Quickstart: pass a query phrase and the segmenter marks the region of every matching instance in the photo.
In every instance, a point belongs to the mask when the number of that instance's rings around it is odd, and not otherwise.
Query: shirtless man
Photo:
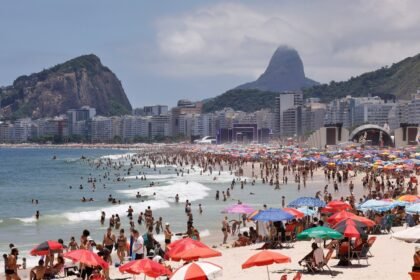
[[[112,232],[112,228],[109,227],[107,230],[106,234],[104,235],[103,242],[103,246],[108,249],[111,254],[116,240],[115,236]]]
[[[6,280],[19,280],[22,279],[18,276],[17,271],[17,270],[20,265],[17,264],[17,257],[19,253],[17,248],[13,248],[12,247],[11,252],[7,258],[6,268],[5,272],[6,276]]]
[[[41,260],[39,260],[38,265],[31,269],[30,274],[30,280],[42,280],[46,271],[46,266],[44,266],[44,262],[41,258]]]
[[[165,241],[165,249],[166,251],[166,246],[171,243],[171,239],[173,235],[173,234],[170,229],[170,225],[171,224],[167,223],[166,222],[164,231]]]

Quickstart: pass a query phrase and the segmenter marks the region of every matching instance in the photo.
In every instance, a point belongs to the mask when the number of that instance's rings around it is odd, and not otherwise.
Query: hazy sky
[[[321,1],[279,1],[231,1],[167,0],[139,1],[72,0],[12,1],[0,0],[0,85],[9,85],[20,75],[36,72],[80,55],[93,53],[99,56],[104,64],[116,73],[134,107],[157,104],[174,105],[178,99],[185,98],[199,100],[217,95],[244,82],[252,81],[260,75],[265,68],[271,55],[279,45],[290,45],[298,50],[304,63],[307,76],[320,82],[328,82],[332,80],[345,80],[355,75],[387,65],[420,52],[420,1],[399,0]]]

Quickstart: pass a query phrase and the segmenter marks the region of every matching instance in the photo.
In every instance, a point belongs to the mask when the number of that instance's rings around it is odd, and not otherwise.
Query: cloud
[[[420,26],[420,2],[412,0],[393,1],[389,0],[369,0],[347,1],[264,1],[264,5],[249,5],[234,3],[222,3],[204,7],[183,14],[159,19],[156,25],[157,31],[157,51],[162,58],[163,68],[158,61],[156,66],[163,74],[173,76],[212,76],[224,74],[243,77],[247,79],[254,78],[261,74],[275,49],[280,45],[290,45],[298,50],[304,62],[307,76],[319,81],[341,80],[397,61],[420,52],[420,38],[417,27]]]

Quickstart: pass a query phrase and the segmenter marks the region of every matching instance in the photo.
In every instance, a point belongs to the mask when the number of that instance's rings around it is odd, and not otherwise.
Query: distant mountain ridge
[[[420,87],[420,53],[393,64],[389,67],[383,67],[374,71],[365,73],[342,82],[332,82],[329,84],[315,85],[311,87],[303,89],[304,98],[317,97],[324,102],[328,102],[334,99],[344,97],[348,95],[355,97],[378,96],[384,99],[409,99],[411,94],[415,93]],[[280,93],[273,90],[269,91],[260,89],[246,90],[241,88],[255,85],[255,83],[248,83],[226,92],[220,95],[205,101],[203,108],[205,112],[212,112],[223,109],[225,107],[231,107],[235,109],[247,111],[258,110],[264,108],[271,108],[275,105],[269,103],[274,103],[275,99]]]
[[[119,115],[131,113],[132,108],[120,82],[114,73],[108,68],[102,65],[101,60],[95,55],[91,54],[77,57],[68,61],[37,73],[21,76],[16,79],[11,86],[0,88],[0,99],[1,103],[0,114],[4,118],[10,118],[29,117],[33,118],[52,117],[64,113],[69,109],[74,108],[79,108],[86,105],[96,108],[97,113],[104,116]]]
[[[359,75],[359,76],[350,78],[348,81],[338,82],[333,82],[308,88],[304,90],[305,97],[318,97],[325,101],[329,101],[335,98],[340,98],[349,95],[356,97],[361,97],[370,95],[374,96],[376,95],[388,99],[396,97],[400,99],[409,99],[411,94],[415,93],[420,87],[420,53],[412,57],[408,57],[401,61],[393,64],[389,67],[383,67],[377,70]]]
[[[297,91],[319,84],[319,83],[309,79],[305,76],[303,63],[298,53],[295,49],[285,46],[279,46],[272,56],[268,65],[265,71],[256,81],[243,84],[234,89],[255,89],[263,91],[281,92],[286,91]]]

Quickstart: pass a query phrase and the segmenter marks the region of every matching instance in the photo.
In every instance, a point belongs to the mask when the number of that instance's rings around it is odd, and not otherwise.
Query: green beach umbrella
[[[343,235],[337,231],[333,229],[327,227],[321,226],[317,226],[319,227],[315,227],[307,229],[298,234],[297,237],[298,240],[313,239],[317,238],[324,239],[342,239]]]

